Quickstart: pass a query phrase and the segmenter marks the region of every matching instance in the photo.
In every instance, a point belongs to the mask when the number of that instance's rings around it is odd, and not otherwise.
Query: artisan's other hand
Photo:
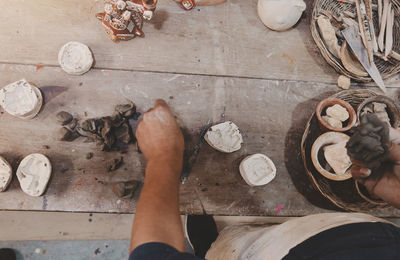
[[[376,198],[379,198],[400,209],[400,143],[400,132],[392,128],[391,127],[389,136],[390,140],[388,146],[389,150],[388,161],[383,162],[379,168],[373,170],[373,172],[365,167],[359,161],[353,161],[352,176],[365,186],[370,195]]]
[[[156,161],[172,165],[181,166],[182,162],[184,147],[184,141],[182,133],[170,109],[163,99],[155,100],[154,108],[153,108],[144,114],[143,118],[139,124],[136,133],[136,137],[141,150],[148,161]]]

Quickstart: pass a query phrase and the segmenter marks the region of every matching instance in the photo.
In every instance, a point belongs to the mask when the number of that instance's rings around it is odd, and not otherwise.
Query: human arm
[[[369,194],[374,197],[379,198],[387,202],[396,208],[400,208],[400,131],[396,129],[390,128],[389,131],[389,137],[390,141],[388,144],[388,158],[379,168],[372,170],[368,169],[361,163],[357,161],[353,161],[352,176],[365,186]]]
[[[160,242],[171,246],[182,252],[185,248],[183,230],[179,212],[179,177],[181,172],[183,160],[184,142],[182,133],[178,126],[174,117],[167,104],[162,100],[157,100],[153,109],[145,113],[142,120],[139,124],[136,133],[136,137],[140,148],[147,160],[146,172],[143,188],[136,209],[135,217],[132,230],[130,249],[131,252],[140,245],[150,242]]]

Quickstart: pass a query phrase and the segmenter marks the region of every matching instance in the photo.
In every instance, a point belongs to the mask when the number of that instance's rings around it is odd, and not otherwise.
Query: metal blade
[[[349,27],[341,31],[348,44],[359,61],[364,68],[381,90],[385,93],[387,91],[379,71],[374,63],[369,62],[368,54],[367,50],[363,44],[357,26],[350,26]]]

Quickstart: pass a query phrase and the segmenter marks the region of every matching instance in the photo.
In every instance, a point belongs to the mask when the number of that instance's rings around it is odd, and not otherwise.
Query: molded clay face
[[[12,179],[12,169],[8,162],[2,157],[0,155],[0,192],[5,191]]]
[[[273,162],[266,156],[262,154],[255,154],[245,158],[241,163],[239,168],[241,175],[248,185],[253,186],[257,186],[264,185],[268,183],[274,179],[276,175],[276,168]]]
[[[58,56],[58,61],[62,69],[67,73],[73,75],[81,75],[89,71],[92,66],[93,62],[93,58],[92,53],[88,47],[88,46],[78,42],[67,42],[60,50]]]
[[[142,30],[144,20],[151,20],[157,4],[157,0],[108,0],[105,5],[104,12],[96,14],[97,18],[102,21],[103,26],[112,41],[117,42],[121,40],[129,40],[134,38],[137,36],[144,37],[144,34]]]
[[[229,153],[239,150],[243,141],[242,136],[240,133],[238,127],[232,122],[228,121],[226,122],[212,126],[207,132],[204,137],[208,144],[215,149],[222,152]]]
[[[288,29],[292,27],[297,23],[306,7],[306,5],[303,0],[258,0],[258,14],[262,22],[268,27],[273,30],[278,31],[283,31]]]
[[[45,190],[51,175],[52,168],[49,159],[45,156],[41,154],[30,154],[22,160],[17,170],[16,174],[20,183],[22,190],[27,194],[31,196],[41,196]]]
[[[18,81],[10,84],[0,90],[0,103],[6,112],[14,116],[24,119],[30,119],[36,116],[39,112],[41,108],[43,101],[41,93],[39,89],[25,80],[26,79],[22,79]]]

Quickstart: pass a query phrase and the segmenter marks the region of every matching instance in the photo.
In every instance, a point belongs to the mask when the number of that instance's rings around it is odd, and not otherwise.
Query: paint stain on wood
[[[36,66],[36,71],[38,71],[44,67],[45,66],[39,65]]]
[[[293,65],[295,61],[295,57],[290,55],[286,53],[282,53],[282,57],[285,58],[287,58],[289,61],[291,65]]]

